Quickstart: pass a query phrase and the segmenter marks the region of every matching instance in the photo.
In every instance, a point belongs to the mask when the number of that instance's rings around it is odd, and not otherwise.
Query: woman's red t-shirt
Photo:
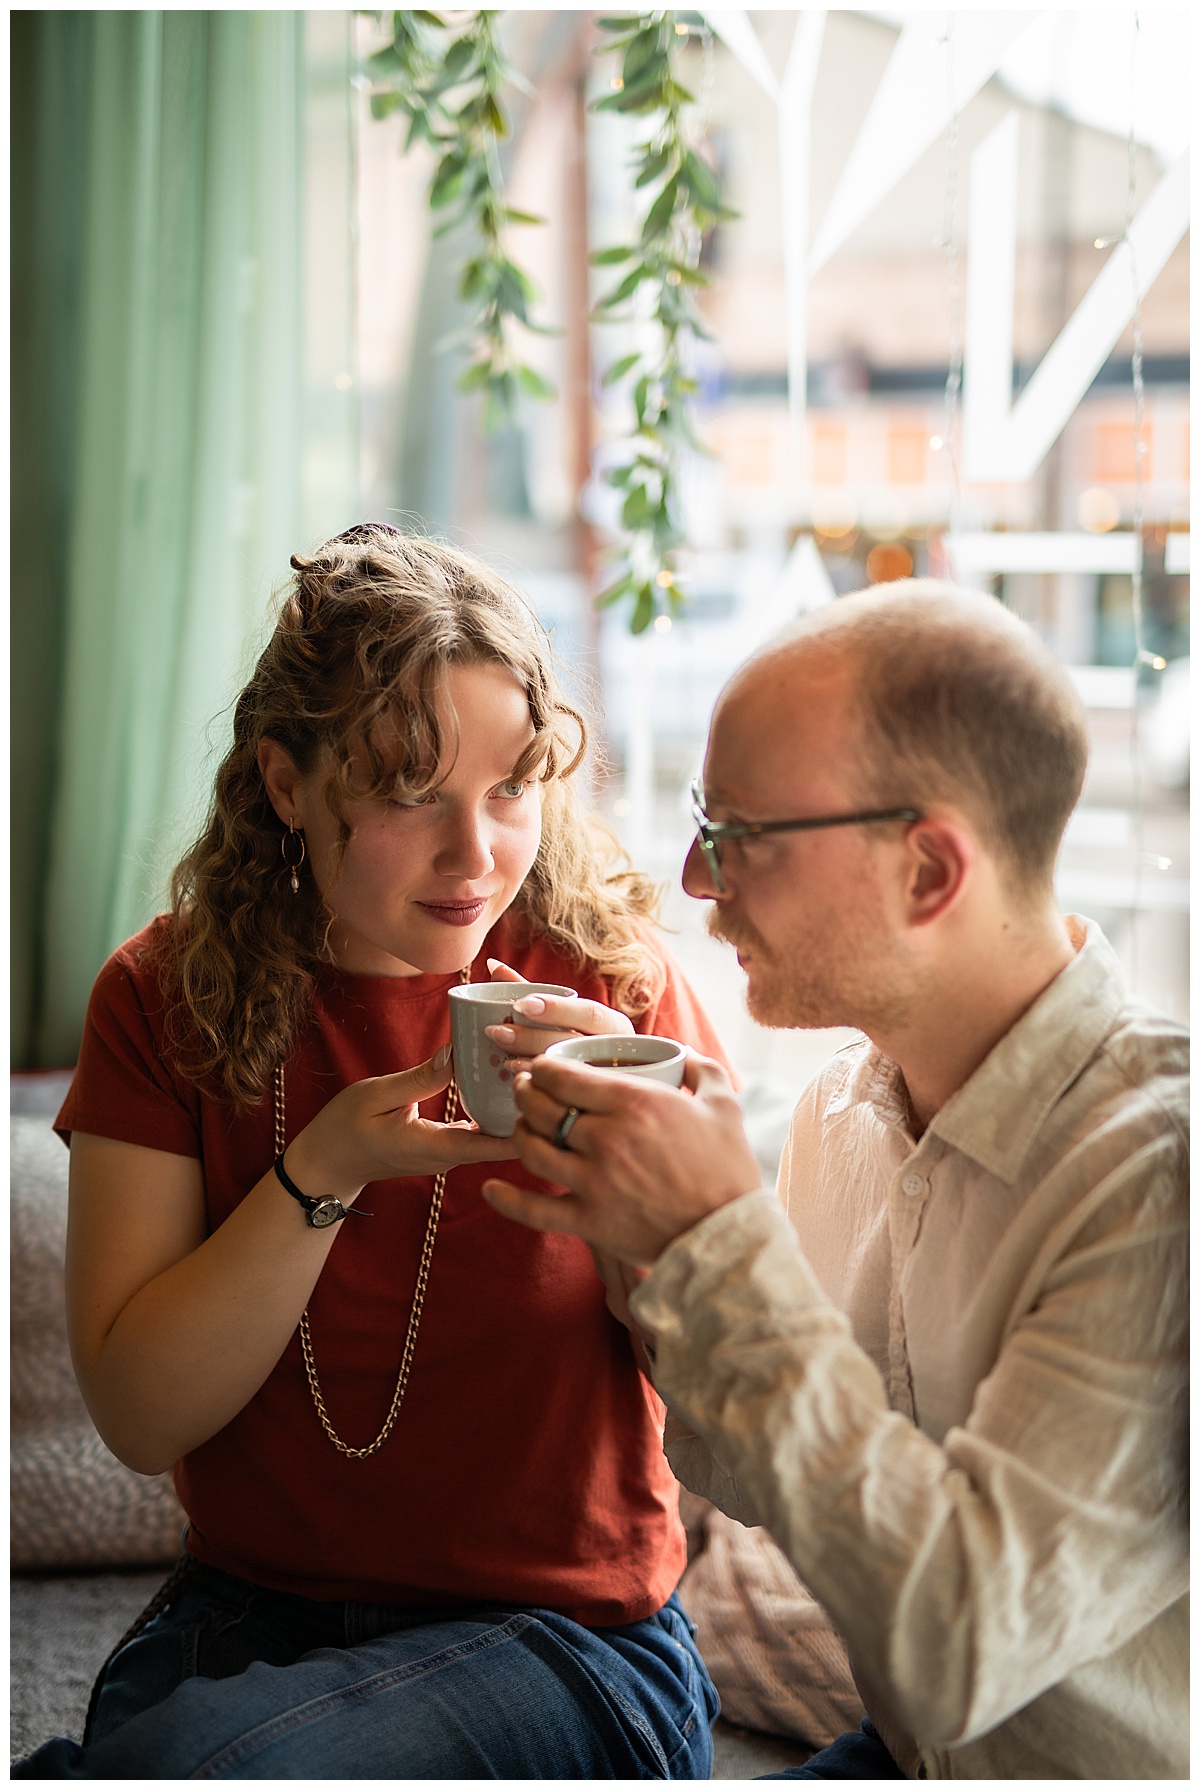
[[[200,1560],[263,1585],[320,1600],[350,1599],[427,1607],[479,1602],[549,1607],[591,1627],[638,1621],[663,1605],[686,1560],[674,1480],[662,1452],[663,1405],[636,1367],[626,1330],[610,1316],[587,1246],[572,1237],[536,1233],[499,1216],[479,1193],[490,1173],[537,1186],[516,1161],[450,1172],[409,1384],[393,1433],[371,1458],[346,1459],[323,1434],[305,1373],[298,1331],[262,1387],[232,1422],[176,1464],[175,1482],[190,1523],[188,1547]],[[112,954],[92,993],[76,1075],[56,1125],[201,1159],[210,1227],[215,1229],[269,1169],[275,1154],[272,1094],[240,1117],[175,1072],[163,1049],[163,1000],[146,948],[163,918]],[[344,1220],[308,1305],[313,1351],[325,1403],[338,1436],[354,1447],[373,1441],[391,1404],[430,1204],[431,1177],[374,1183],[359,1197],[372,1218]],[[329,971],[319,979],[314,1021],[287,1065],[287,1137],[293,1137],[348,1083],[418,1065],[449,1040],[448,977],[370,978]],[[610,1000],[601,977],[578,971],[544,942],[521,946],[505,919],[488,936],[471,978],[487,981],[487,956],[498,957],[529,980],[565,983],[591,999]],[[664,955],[666,989],[636,1028],[678,1038],[720,1059],[718,1040],[678,969]],[[420,1111],[440,1120],[446,1096],[439,1094]]]

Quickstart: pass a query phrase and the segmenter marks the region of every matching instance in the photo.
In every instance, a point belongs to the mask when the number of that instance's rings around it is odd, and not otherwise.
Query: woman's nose
[[[441,873],[467,879],[474,879],[487,874],[493,869],[495,861],[488,828],[483,817],[470,813],[460,813],[449,820],[437,856],[436,867]]]

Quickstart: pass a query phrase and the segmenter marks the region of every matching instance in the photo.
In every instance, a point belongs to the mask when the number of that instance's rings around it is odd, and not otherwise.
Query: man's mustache
[[[711,909],[705,918],[706,931],[716,940],[730,944],[733,948],[758,942],[750,932],[735,925],[730,926],[720,909]]]

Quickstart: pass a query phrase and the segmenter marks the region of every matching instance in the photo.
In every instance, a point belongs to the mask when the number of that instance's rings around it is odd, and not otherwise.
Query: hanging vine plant
[[[469,225],[476,240],[459,276],[458,295],[475,312],[469,324],[439,345],[464,347],[470,361],[457,382],[460,392],[483,392],[485,428],[492,430],[514,423],[519,392],[537,400],[556,397],[555,387],[519,356],[518,329],[557,334],[530,320],[530,310],[539,296],[531,278],[512,258],[506,247],[506,229],[511,224],[541,224],[544,220],[505,204],[498,146],[509,134],[509,121],[502,97],[505,86],[533,91],[501,53],[495,12],[477,12],[452,29],[437,12],[392,12],[391,41],[367,59],[372,115],[378,119],[399,111],[410,120],[405,149],[423,140],[441,153],[428,195],[432,211],[448,213],[435,236]]]
[[[676,549],[685,542],[679,510],[679,464],[683,451],[707,452],[694,433],[688,410],[698,388],[688,369],[690,342],[709,338],[693,294],[709,282],[698,266],[702,239],[719,221],[737,215],[722,206],[715,174],[691,142],[686,110],[696,102],[678,77],[678,54],[690,35],[708,30],[699,13],[658,11],[600,18],[599,27],[610,36],[602,51],[622,56],[620,75],[612,79],[612,90],[594,109],[646,116],[655,122],[640,149],[635,187],[651,198],[637,242],[605,248],[591,257],[594,266],[626,268],[614,287],[598,301],[596,321],[617,321],[620,308],[646,288],[652,295],[652,315],[660,328],[660,349],[626,354],[608,367],[601,383],[610,386],[629,379],[636,425],[626,458],[603,476],[623,494],[620,519],[627,537],[619,551],[619,575],[596,599],[601,607],[629,601],[631,631],[644,633],[658,613],[678,614],[686,601],[676,579]]]
[[[686,112],[695,99],[678,78],[678,56],[691,33],[709,33],[700,13],[657,11],[600,18],[604,53],[621,55],[621,72],[595,109],[647,117],[651,135],[639,146],[636,185],[650,200],[636,244],[611,246],[592,256],[594,265],[625,268],[614,287],[597,303],[596,321],[623,322],[619,307],[651,293],[649,313],[660,328],[660,349],[625,354],[605,371],[603,385],[629,381],[635,424],[625,459],[603,476],[623,494],[620,515],[625,538],[616,555],[619,576],[596,599],[602,607],[629,600],[631,631],[641,634],[659,612],[678,613],[685,601],[676,578],[676,550],[684,541],[678,502],[680,456],[686,450],[706,452],[690,425],[689,404],[697,389],[687,367],[691,340],[708,338],[693,295],[709,282],[698,266],[702,239],[718,221],[736,215],[722,207],[713,171],[691,142]],[[495,12],[477,12],[452,28],[435,12],[395,12],[390,15],[391,40],[368,59],[372,112],[377,119],[399,111],[410,120],[406,146],[425,140],[441,154],[428,194],[432,210],[450,212],[435,234],[471,224],[476,242],[460,273],[459,296],[476,310],[471,322],[453,338],[470,355],[458,389],[485,393],[485,424],[490,430],[513,422],[519,393],[539,400],[556,396],[553,386],[517,354],[518,329],[552,333],[529,319],[537,290],[505,248],[506,226],[544,222],[505,204],[498,146],[510,131],[502,96],[506,84],[531,91],[501,53]]]

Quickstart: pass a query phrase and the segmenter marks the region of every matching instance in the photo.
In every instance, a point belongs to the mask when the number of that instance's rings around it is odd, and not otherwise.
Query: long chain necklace
[[[351,1459],[365,1459],[380,1449],[392,1431],[407,1390],[444,1196],[448,1171],[443,1171],[436,1176],[397,1381],[387,1416],[376,1438],[366,1447],[351,1447],[343,1441],[332,1424],[321,1389],[312,1347],[308,1309],[304,1309],[299,1322],[299,1332],[307,1379],[320,1422],[329,1439],[340,1453]],[[286,1095],[284,1066],[280,1064],[275,1070],[274,1095],[275,1149],[278,1156],[286,1147]],[[447,1091],[444,1122],[448,1124],[456,1119],[458,1108],[457,1084],[452,1078]],[[461,982],[470,982],[470,967],[462,971]]]

